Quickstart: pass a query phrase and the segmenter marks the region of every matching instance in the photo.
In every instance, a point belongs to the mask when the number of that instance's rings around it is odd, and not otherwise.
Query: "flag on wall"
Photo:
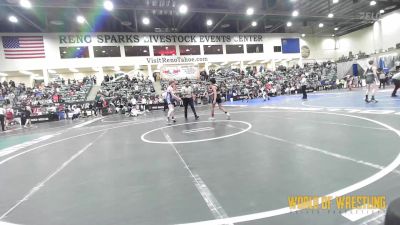
[[[45,54],[43,36],[3,36],[2,39],[4,54],[6,59],[28,59],[41,58],[45,58]]]

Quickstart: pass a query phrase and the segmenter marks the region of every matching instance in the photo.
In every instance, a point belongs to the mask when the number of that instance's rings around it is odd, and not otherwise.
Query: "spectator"
[[[30,107],[28,106],[26,106],[23,112],[23,114],[25,118],[26,122],[25,120],[23,123],[21,119],[21,125],[24,125],[25,128],[27,128],[29,124],[29,128],[31,125],[31,116],[32,112]]]
[[[301,99],[306,100],[307,100],[307,80],[304,74],[302,75],[301,76],[301,88],[303,96],[303,98]]]
[[[386,76],[382,69],[383,68],[378,68],[377,74],[379,79],[380,85],[379,84],[379,88],[380,90],[383,84],[383,89],[385,89],[386,81]]]
[[[0,122],[2,130],[3,131],[5,131],[5,118],[6,110],[5,110],[3,105],[1,105],[0,108]]]
[[[10,105],[6,108],[5,113],[6,111],[6,127],[10,127],[12,122],[14,119],[14,111]]]
[[[397,97],[396,92],[397,94],[397,91],[400,87],[400,66],[397,66],[396,68],[396,72],[397,72],[394,76],[393,74],[392,80],[395,86],[394,90],[393,91],[391,96],[393,97]]]
[[[81,111],[80,106],[79,107],[75,107],[75,110],[74,108],[73,113],[72,120],[77,119],[81,116],[80,115]]]

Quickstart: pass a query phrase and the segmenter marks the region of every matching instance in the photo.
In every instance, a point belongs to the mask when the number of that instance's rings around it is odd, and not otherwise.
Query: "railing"
[[[92,90],[94,86],[94,84],[91,84],[87,93],[86,94],[85,99],[84,97],[85,101],[87,101],[87,99]]]

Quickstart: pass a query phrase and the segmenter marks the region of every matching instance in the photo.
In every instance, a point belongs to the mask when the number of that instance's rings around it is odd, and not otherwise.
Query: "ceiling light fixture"
[[[26,75],[32,75],[33,73],[29,71],[21,70],[23,71],[19,71],[19,73]]]
[[[145,26],[146,25],[150,24],[150,21],[148,17],[144,17],[142,20],[142,22]]]
[[[335,4],[339,2],[339,0],[333,0],[332,3]]]
[[[58,26],[64,25],[64,22],[60,20],[50,20],[50,24]]]
[[[76,19],[78,23],[82,24],[86,21],[84,17],[80,15],[79,16],[78,15]]]
[[[376,1],[370,1],[370,6],[374,6],[378,3]]]
[[[249,8],[246,10],[246,14],[249,15],[253,15],[254,13],[254,8]]]
[[[333,13],[329,13],[328,16],[328,18],[333,18],[334,16],[334,14]]]
[[[13,23],[18,23],[18,18],[13,15],[12,15],[8,17],[8,20]]]
[[[380,15],[381,14],[385,13],[385,10],[381,9],[380,11]]]
[[[112,11],[114,9],[114,5],[112,1],[108,0],[103,2],[105,3],[103,4],[104,8],[108,11]]]
[[[31,2],[28,0],[20,0],[19,3],[21,7],[26,8],[31,8],[32,6]]]
[[[208,26],[211,26],[213,23],[214,22],[210,19],[209,18],[206,22],[207,27]]]
[[[179,7],[179,12],[182,14],[186,14],[188,10],[188,9],[187,5],[184,4]]]
[[[121,25],[126,26],[131,26],[132,24],[132,22],[128,21],[123,21],[122,20]]]
[[[296,10],[292,12],[292,16],[295,17],[297,17],[299,14],[300,13]]]
[[[291,27],[292,26],[292,22],[288,21],[290,22],[287,22],[286,26],[287,24],[287,27]]]
[[[69,71],[76,73],[77,73],[79,72],[80,71],[74,68],[69,68]]]
[[[257,22],[256,21],[252,21],[251,26],[255,27],[256,25],[257,27]]]
[[[334,28],[335,32],[336,31],[340,29],[337,27]]]
[[[307,35],[303,33],[301,36],[304,37]]]
[[[324,26],[324,24],[323,23],[319,23],[319,28],[323,28]]]

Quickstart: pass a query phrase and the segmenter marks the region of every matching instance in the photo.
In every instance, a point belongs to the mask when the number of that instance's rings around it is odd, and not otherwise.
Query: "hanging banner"
[[[183,66],[165,66],[161,67],[160,71],[161,73],[161,78],[170,80],[173,79],[177,80],[182,79],[197,79],[199,75],[199,67],[197,66],[187,65],[189,66],[185,66],[181,65]]]
[[[263,36],[259,34],[127,34],[119,33],[117,34],[67,34],[59,35],[59,44],[87,44],[91,43],[104,44],[114,43],[121,44],[148,43],[154,43],[158,44],[169,43],[240,43],[238,42],[245,43],[249,42],[254,43],[263,43]]]

